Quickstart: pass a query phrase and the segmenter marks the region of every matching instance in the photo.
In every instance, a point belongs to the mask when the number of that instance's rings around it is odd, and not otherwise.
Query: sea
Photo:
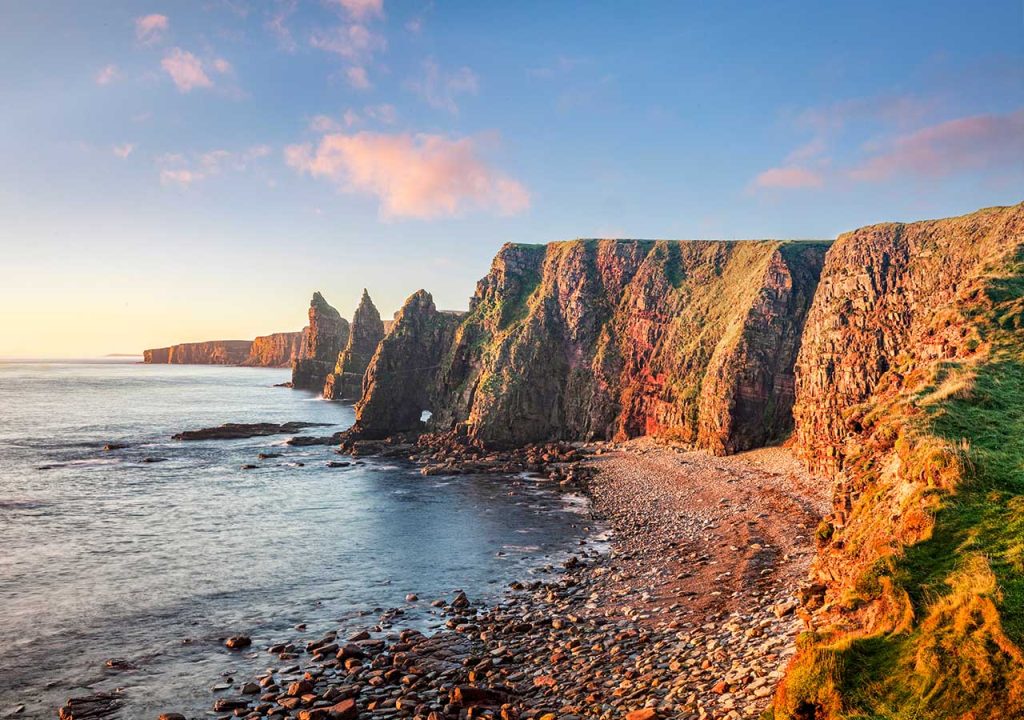
[[[319,639],[327,630],[375,629],[386,610],[400,608],[392,626],[434,631],[444,622],[429,602],[464,589],[473,600],[497,602],[511,580],[541,579],[583,542],[590,530],[586,502],[559,493],[544,479],[528,477],[424,476],[410,464],[368,458],[343,468],[327,465],[342,460],[331,446],[289,447],[286,435],[234,440],[175,441],[172,434],[234,422],[324,422],[299,434],[330,435],[354,422],[353,406],[276,385],[290,379],[286,369],[143,364],[133,357],[92,361],[0,361],[0,717],[53,718],[66,699],[121,688],[124,705],[114,718],[151,718],[172,711],[198,718],[210,713],[214,687],[245,681],[275,660],[262,649],[278,641]],[[226,650],[224,638],[241,634],[252,636],[253,653]],[[422,599],[407,603],[409,592]]]

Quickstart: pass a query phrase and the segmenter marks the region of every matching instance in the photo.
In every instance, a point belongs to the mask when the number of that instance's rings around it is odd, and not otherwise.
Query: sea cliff
[[[144,350],[144,362],[154,364],[200,364],[233,365],[241,364],[249,355],[252,341],[237,340],[213,341],[180,344],[162,348]]]

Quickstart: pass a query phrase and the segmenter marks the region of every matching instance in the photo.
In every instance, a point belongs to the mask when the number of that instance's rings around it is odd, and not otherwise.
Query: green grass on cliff
[[[929,512],[935,521],[926,540],[906,547],[904,553],[882,558],[858,585],[858,590],[892,614],[889,631],[869,636],[846,636],[836,640],[809,634],[802,639],[802,660],[792,668],[785,693],[789,707],[776,707],[775,717],[910,720],[1007,720],[1024,717],[1024,524],[1024,262],[1010,276],[988,283],[986,300],[973,315],[973,325],[986,347],[979,363],[940,363],[930,383],[924,383],[904,407],[908,417],[901,419],[921,446],[945,447],[954,459],[938,470],[940,475],[954,465],[959,480],[954,488],[930,487],[922,491],[937,501]],[[916,473],[915,458],[926,464],[937,462],[935,453],[905,456],[901,473]],[[884,600],[906,597],[908,608]]]

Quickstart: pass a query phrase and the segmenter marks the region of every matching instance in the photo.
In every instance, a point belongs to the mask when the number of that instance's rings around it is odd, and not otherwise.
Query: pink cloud
[[[233,67],[230,62],[222,58],[215,58],[212,63],[214,70],[221,74],[227,74],[233,72]]]
[[[796,189],[820,187],[823,183],[823,177],[819,172],[807,168],[795,166],[773,168],[763,171],[754,178],[753,185],[758,188],[771,189]]]
[[[849,171],[849,176],[856,181],[879,181],[902,175],[913,175],[936,178],[970,170],[1024,167],[1024,108],[1005,115],[981,115],[957,119],[926,127],[868,147],[876,153]]]
[[[488,166],[479,156],[477,142],[472,138],[451,140],[439,135],[384,134],[362,132],[352,135],[326,134],[316,146],[309,144],[288,146],[285,150],[285,162],[298,171],[332,181],[344,192],[371,194],[379,198],[381,215],[387,218],[408,217],[424,219],[458,215],[467,210],[490,210],[509,215],[524,211],[530,204],[530,195],[523,185]]]
[[[115,81],[119,76],[119,70],[116,64],[109,64],[99,70],[95,77],[95,82],[100,85],[107,85]]]
[[[386,49],[387,44],[384,38],[359,24],[355,24],[347,26],[341,26],[329,30],[317,29],[313,31],[310,37],[310,43],[312,47],[339,55],[353,62],[362,62],[377,52]]]
[[[423,63],[423,76],[410,82],[408,86],[432,107],[449,111],[454,115],[459,113],[459,109],[456,100],[459,95],[468,94],[475,95],[478,91],[479,83],[476,75],[469,67],[462,67],[452,73],[443,71],[435,60],[429,59]]]
[[[124,159],[128,157],[135,149],[135,145],[132,143],[125,143],[113,147],[113,153],[118,157]]]
[[[183,187],[188,187],[193,183],[199,180],[203,179],[203,175],[188,169],[163,169],[160,173],[160,179],[162,184],[169,185],[177,185]]]
[[[139,41],[145,43],[150,43],[158,41],[162,38],[163,33],[169,28],[169,22],[168,17],[160,14],[149,14],[151,15],[142,16],[135,19],[136,36]]]
[[[297,7],[297,0],[279,0],[276,12],[272,13],[266,21],[265,26],[277,39],[279,47],[287,52],[295,52],[297,46],[290,29],[287,24],[290,17],[295,11]]]
[[[197,87],[211,87],[213,83],[203,68],[202,62],[193,54],[178,48],[173,48],[164,58],[161,62],[162,67],[170,76],[180,92],[188,92]]]
[[[366,69],[361,66],[354,66],[346,69],[346,77],[350,85],[354,88],[362,90],[369,89],[372,85],[368,77]]]
[[[336,5],[345,10],[349,16],[356,20],[362,20],[374,17],[383,17],[383,0],[330,0]]]

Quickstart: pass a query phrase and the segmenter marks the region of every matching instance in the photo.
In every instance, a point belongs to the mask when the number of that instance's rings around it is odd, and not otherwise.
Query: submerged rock
[[[328,425],[324,423],[317,423],[293,421],[281,424],[269,423],[227,423],[218,427],[180,432],[171,437],[175,440],[194,441],[215,439],[219,440],[236,439],[297,432],[305,428]]]

